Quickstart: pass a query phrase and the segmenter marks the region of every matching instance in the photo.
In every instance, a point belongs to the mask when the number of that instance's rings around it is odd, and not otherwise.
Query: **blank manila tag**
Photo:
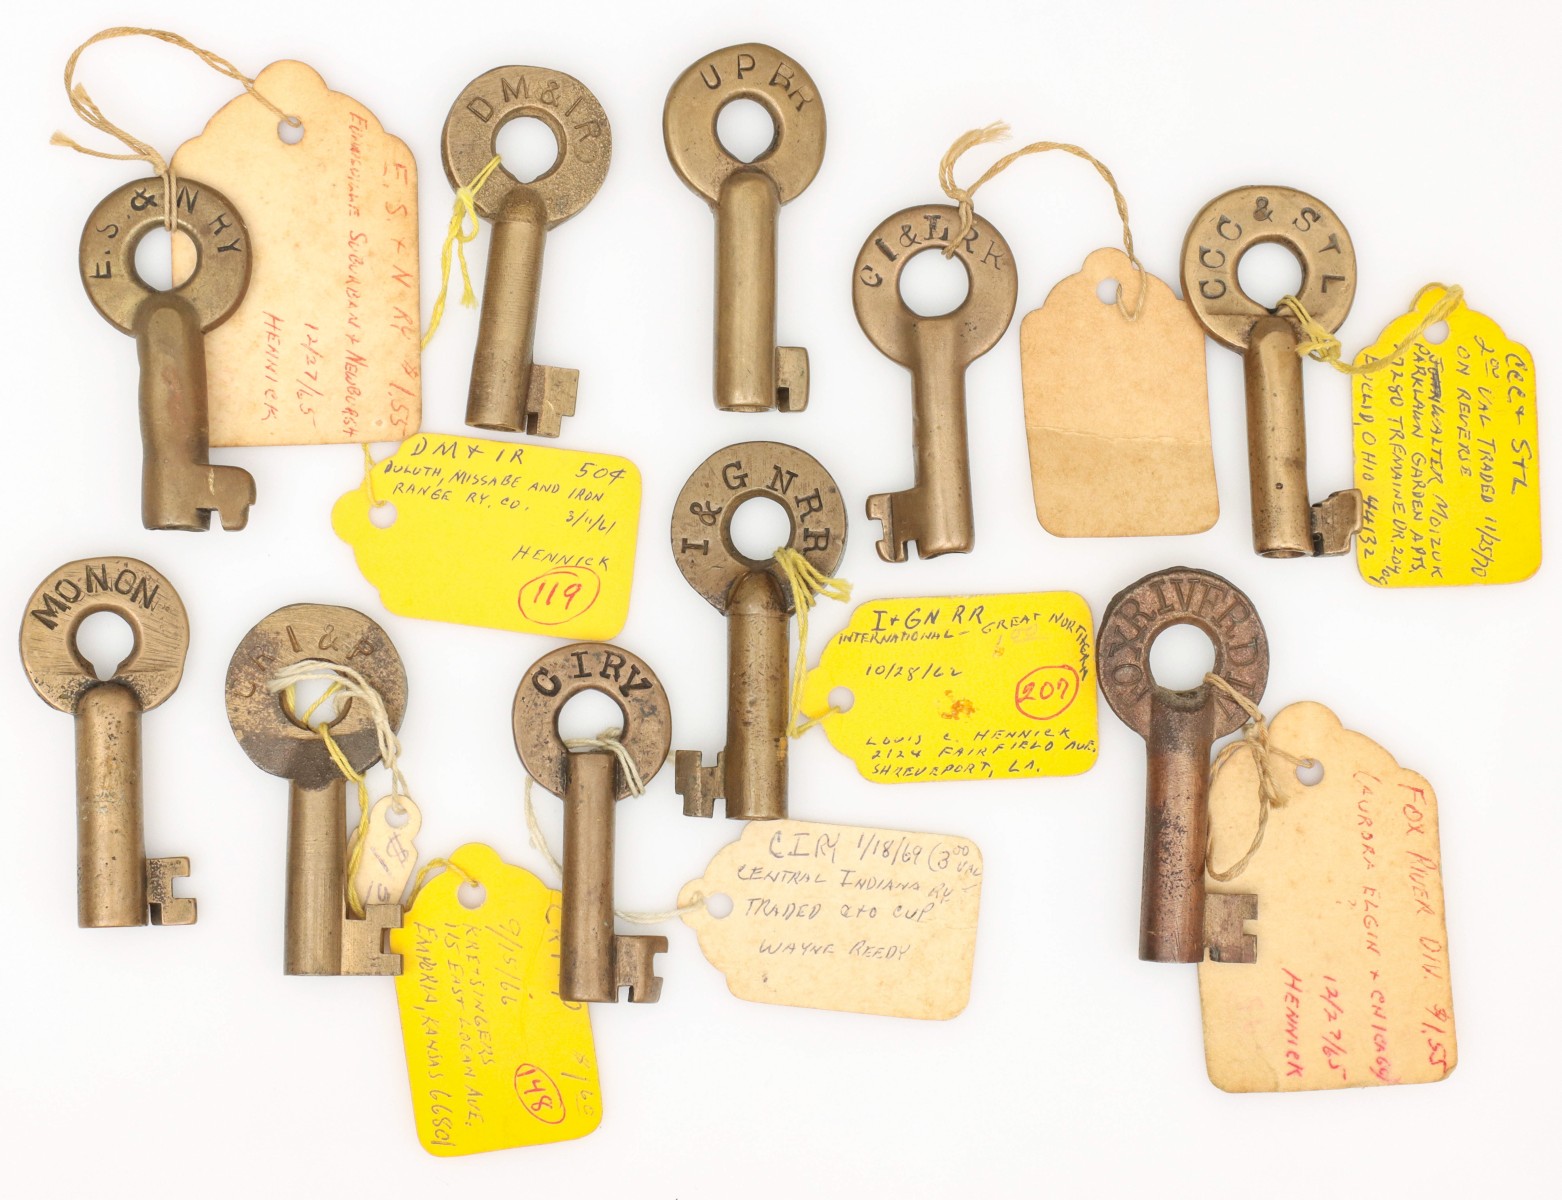
[[[1037,518],[1050,533],[1068,538],[1194,534],[1213,527],[1219,512],[1211,442],[1204,334],[1187,305],[1164,282],[1145,272],[1145,301],[1137,320],[1129,321],[1114,303],[1101,301],[1096,290],[1104,280],[1117,280],[1131,310],[1138,278],[1124,251],[1105,247],[1090,253],[1080,271],[1056,284],[1042,307],[1024,317],[1020,338],[1022,379]]]
[[[602,1120],[600,1090],[588,1007],[559,998],[559,895],[525,870],[507,864],[488,846],[470,843],[448,859],[478,881],[482,902],[472,909],[461,901],[462,876],[448,869],[433,877],[415,896],[401,928],[390,931],[391,950],[402,955],[403,968],[395,983],[419,1139],[430,1154],[450,1156],[568,1140],[592,1133]]]
[[[1280,759],[1273,764],[1280,804],[1272,809],[1263,843],[1244,872],[1230,883],[1209,882],[1209,891],[1257,895],[1256,964],[1202,962],[1198,969],[1210,1080],[1227,1092],[1293,1091],[1439,1081],[1454,1069],[1457,1058],[1444,907],[1436,798],[1427,779],[1399,765],[1388,751],[1360,733],[1345,729],[1329,708],[1305,701],[1283,709],[1270,723],[1272,746],[1322,764],[1322,780],[1309,787]],[[1236,860],[1251,841],[1257,809],[1257,771],[1251,754],[1239,752],[1220,770],[1211,787],[1212,862],[1219,867]]]
[[[822,726],[835,748],[851,758],[864,778],[887,783],[965,779],[1024,778],[1081,773],[1093,767],[1097,754],[1097,718],[1092,617],[1084,599],[1073,592],[1053,592],[889,599],[862,604],[854,610],[849,625],[826,644],[817,667],[808,674],[801,708],[805,717],[825,714]],[[850,696],[842,711],[828,711],[838,688]]]
[[[253,268],[245,300],[233,317],[205,335],[211,446],[353,443],[402,440],[419,428],[421,412],[417,173],[412,153],[402,141],[386,133],[371,111],[348,95],[329,90],[321,76],[303,62],[279,61],[263,70],[254,83],[259,92],[302,123],[302,138],[295,145],[283,141],[276,116],[247,92],[221,108],[198,136],[180,146],[171,163],[175,174],[217,188],[243,213],[253,249]],[[184,238],[174,238],[174,279],[184,278],[193,265],[194,247]]]
[[[705,905],[684,913],[683,920],[697,932],[701,951],[726,978],[730,991],[739,998],[765,1003],[924,1019],[949,1019],[961,1013],[969,999],[982,875],[981,852],[969,838],[785,820],[748,823],[739,840],[718,851],[702,877],[683,887],[678,906],[690,906],[699,897],[730,896],[732,912],[719,919]]]
[[[1534,361],[1526,347],[1507,338],[1495,321],[1461,303],[1447,317],[1448,336],[1439,344],[1418,339],[1392,367],[1352,377],[1355,481],[1364,498],[1364,523],[1356,544],[1359,571],[1370,582],[1382,588],[1520,582],[1537,572],[1541,559],[1540,472]],[[1357,361],[1389,355],[1447,291],[1435,285],[1423,290],[1409,312],[1392,322]]]

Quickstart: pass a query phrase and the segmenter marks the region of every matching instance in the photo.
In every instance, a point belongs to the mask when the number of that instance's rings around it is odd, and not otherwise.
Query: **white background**
[[[1118,173],[1146,265],[1173,281],[1185,224],[1212,195],[1240,183],[1285,183],[1313,192],[1342,214],[1359,250],[1360,293],[1341,337],[1354,353],[1432,279],[1454,281],[1535,353],[1543,392],[1556,376],[1557,17],[1541,4],[922,4],[635,4],[113,5],[85,1],[13,10],[0,80],[11,217],[5,306],[8,432],[3,615],[59,562],[105,552],[145,557],[172,578],[190,609],[194,636],[183,687],[145,723],[148,853],[191,855],[197,927],[91,932],[75,928],[72,726],[34,697],[18,667],[0,671],[10,931],[0,979],[0,1192],[15,1195],[501,1195],[708,1197],[1089,1194],[1240,1188],[1278,1195],[1514,1194],[1554,1178],[1559,794],[1549,770],[1558,659],[1556,564],[1521,586],[1390,592],[1367,587],[1350,558],[1271,563],[1250,552],[1240,359],[1209,344],[1211,406],[1223,519],[1198,538],[1109,542],[1054,539],[1034,520],[1021,418],[1017,326],[968,376],[979,548],[973,554],[892,567],[877,560],[863,498],[911,483],[909,379],[860,334],[847,293],[853,257],[866,232],[901,205],[937,200],[937,158],[960,130],[1006,117],[1020,138],[1079,141]],[[1433,780],[1440,798],[1461,1066],[1439,1086],[1280,1096],[1225,1096],[1204,1075],[1194,970],[1136,961],[1144,748],[1103,706],[1099,766],[1075,779],[885,787],[868,783],[816,733],[794,747],[791,804],[799,817],[967,833],[984,847],[987,876],[971,1005],[957,1020],[928,1024],[755,1005],[733,999],[686,929],[671,927],[662,1003],[595,1009],[607,1119],[582,1142],[440,1162],[417,1146],[390,982],[281,975],[285,786],[252,766],[229,733],[220,690],[229,653],[256,619],[287,601],[352,604],[385,623],[410,668],[404,763],[425,812],[425,855],[482,839],[531,869],[509,726],[512,689],[549,640],[388,617],[327,521],[333,499],[360,479],[353,447],[218,452],[254,472],[260,496],[244,533],[148,533],[140,527],[135,347],[92,312],[76,275],[76,242],[87,211],[134,170],[48,146],[54,128],[77,135],[58,74],[74,44],[125,19],[175,29],[253,72],[279,57],[304,58],[411,144],[421,165],[426,313],[450,200],[436,148],[447,106],[470,78],[498,64],[533,63],[572,73],[596,93],[614,124],[613,167],[598,198],[550,237],[537,358],[582,369],[580,403],[562,444],[633,455],[646,477],[641,556],[625,645],[651,661],[675,699],[675,745],[716,750],[724,734],[724,625],[675,570],[664,535],[674,495],[693,466],[722,444],[761,436],[795,442],[824,460],[848,496],[852,527],[844,571],[861,597],[1071,588],[1101,607],[1146,571],[1183,562],[1225,573],[1257,601],[1274,647],[1266,709],[1317,698]],[[780,336],[812,354],[813,400],[804,415],[720,415],[709,400],[712,217],[669,169],[660,132],[662,100],[675,75],[707,50],[750,39],[777,44],[811,71],[829,113],[829,149],[818,180],[782,214]],[[1109,195],[1087,165],[1053,154],[1021,163],[979,200],[1018,256],[1022,315],[1118,230]],[[231,84],[166,46],[120,42],[89,52],[82,77],[109,114],[170,152],[232,94]],[[662,908],[739,827],[682,818],[668,767],[644,798],[620,805],[619,903]],[[1349,485],[1348,383],[1314,364],[1306,368],[1313,496]],[[425,359],[425,427],[460,433],[475,316],[455,307]],[[1543,456],[1556,460],[1558,420],[1547,413]],[[1555,474],[1546,480],[1547,522],[1559,529]],[[820,636],[845,624],[844,608],[824,607]]]

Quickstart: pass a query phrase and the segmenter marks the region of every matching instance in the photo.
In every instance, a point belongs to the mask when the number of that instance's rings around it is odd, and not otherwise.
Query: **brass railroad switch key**
[[[32,686],[48,704],[75,717],[78,841],[78,924],[85,928],[133,926],[193,924],[196,919],[196,901],[172,895],[172,880],[189,875],[189,858],[145,858],[141,764],[141,715],[170,698],[180,682],[189,641],[188,619],[173,585],[147,564],[131,558],[107,557],[74,561],[55,570],[34,593],[23,619],[20,638],[21,658]],[[108,679],[100,679],[77,649],[76,636],[83,618],[105,609],[119,615],[134,631],[134,648]]]
[[[469,426],[557,438],[563,418],[574,414],[579,371],[534,364],[533,349],[546,232],[578,213],[600,189],[610,162],[612,141],[608,119],[593,95],[577,80],[560,72],[525,65],[491,69],[468,84],[453,104],[442,131],[442,156],[447,177],[455,188],[469,186],[495,156],[498,131],[513,118],[533,117],[548,125],[559,151],[552,167],[531,182],[523,184],[500,164],[474,196],[474,207],[493,224],[466,415]]]
[[[825,110],[806,70],[770,46],[754,43],[727,47],[701,59],[685,70],[670,88],[662,117],[667,156],[682,181],[712,207],[716,223],[715,348],[715,399],[718,409],[745,412],[800,412],[807,406],[809,382],[808,352],[803,348],[776,346],[777,228],[780,207],[796,198],[812,182],[822,162],[826,135]],[[756,102],[770,114],[776,133],[769,147],[750,163],[737,159],[722,146],[716,130],[720,110],[738,98]]]
[[[202,335],[228,319],[240,305],[248,285],[252,263],[247,232],[238,211],[216,190],[189,179],[179,179],[174,203],[178,229],[190,237],[197,250],[196,268],[188,279],[167,291],[155,291],[135,273],[135,247],[147,233],[163,224],[169,199],[163,178],[153,177],[121,186],[102,200],[88,217],[80,242],[80,271],[89,298],[100,314],[118,329],[136,338],[140,361],[139,409],[143,443],[142,519],[146,529],[207,530],[214,510],[227,530],[243,529],[256,494],[253,478],[239,467],[210,465],[206,361]]]
[[[616,1002],[621,988],[628,988],[630,1002],[653,1003],[659,999],[662,981],[655,973],[655,955],[668,950],[665,936],[615,934],[613,890],[616,803],[635,790],[615,752],[601,748],[569,749],[558,732],[558,715],[570,698],[590,689],[615,700],[624,718],[619,738],[643,786],[664,764],[670,744],[670,704],[661,683],[642,659],[605,643],[575,643],[548,653],[528,669],[515,694],[512,725],[517,751],[527,772],[545,788],[564,798],[565,818],[560,945],[560,997],[565,1001]]]
[[[787,546],[803,555],[821,574],[832,575],[844,554],[847,515],[836,482],[813,457],[793,447],[773,442],[746,442],[716,452],[697,468],[681,490],[672,518],[671,539],[674,557],[690,585],[728,619],[728,694],[727,743],[713,767],[704,767],[699,751],[678,751],[675,760],[676,784],[686,815],[711,817],[718,797],[726,800],[726,816],[737,819],[781,819],[787,816],[789,621],[795,603],[783,571],[773,559],[751,560],[736,548],[729,533],[733,515],[743,503],[763,497],[782,506],[791,524]]]
[[[993,348],[1009,326],[1017,301],[1017,278],[1010,249],[1000,233],[978,215],[953,256],[967,271],[970,291],[954,311],[935,317],[920,316],[905,304],[899,292],[901,271],[916,254],[948,248],[960,228],[957,208],[934,204],[895,212],[868,236],[858,256],[853,285],[854,308],[864,333],[883,354],[912,371],[915,487],[898,493],[872,495],[867,502],[867,516],[883,525],[877,553],[887,562],[906,562],[908,543],[915,542],[921,558],[971,551],[975,540],[966,421],[965,372],[970,363]]]
[[[392,729],[400,727],[408,692],[402,661],[384,631],[366,616],[346,608],[315,604],[297,604],[278,609],[249,631],[234,652],[227,673],[226,708],[235,737],[257,767],[289,780],[289,802],[284,969],[288,975],[394,975],[400,973],[400,956],[385,952],[385,932],[401,925],[400,903],[366,904],[364,918],[352,918],[346,906],[347,842],[345,780],[322,738],[283,706],[282,698],[268,684],[280,669],[310,659],[352,668],[381,696]],[[329,732],[352,768],[361,773],[380,759],[376,727],[366,706],[348,699],[339,706]]]
[[[1231,697],[1205,683],[1183,692],[1158,686],[1150,670],[1150,646],[1170,626],[1189,623],[1206,632],[1215,647],[1214,673],[1255,703],[1263,696],[1270,657],[1264,628],[1248,596],[1217,574],[1186,568],[1175,568],[1147,576],[1114,596],[1103,615],[1098,636],[1098,670],[1102,691],[1118,718],[1147,741],[1147,796],[1139,957],[1145,961],[1195,963],[1209,956],[1219,962],[1253,962],[1256,957],[1256,940],[1243,932],[1243,922],[1257,918],[1256,896],[1205,892],[1210,762],[1212,742],[1239,729],[1246,713]]]
[[[1246,251],[1259,243],[1276,242],[1290,250],[1301,263],[1304,278],[1296,296],[1319,324],[1331,332],[1339,328],[1351,308],[1356,288],[1356,260],[1350,236],[1336,215],[1318,199],[1289,187],[1239,187],[1216,198],[1195,217],[1183,246],[1182,281],[1185,296],[1210,337],[1244,357],[1254,551],[1269,558],[1346,554],[1363,521],[1363,498],[1356,488],[1337,492],[1309,506],[1299,324],[1292,315],[1266,309],[1242,290],[1237,268]]]

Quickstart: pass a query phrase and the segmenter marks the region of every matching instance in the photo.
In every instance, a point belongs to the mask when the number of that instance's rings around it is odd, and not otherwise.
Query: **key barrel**
[[[716,210],[715,397],[718,408],[728,411],[761,412],[780,407],[783,411],[801,411],[807,402],[807,350],[776,347],[777,232],[780,198],[773,181],[759,170],[739,170],[728,176],[721,186]],[[786,368],[800,358],[801,379]]]
[[[1240,728],[1247,714],[1240,704],[1208,682],[1177,692],[1155,683],[1148,656],[1155,639],[1172,625],[1192,624],[1208,635],[1215,649],[1212,671],[1255,704],[1262,698],[1269,667],[1267,635],[1248,597],[1228,581],[1209,572],[1174,567],[1145,577],[1115,596],[1102,615],[1097,653],[1099,686],[1121,721],[1147,741],[1146,817],[1141,903],[1140,958],[1146,961],[1197,963],[1211,947],[1205,886],[1210,759],[1213,742]],[[1243,934],[1241,918],[1211,923],[1219,930],[1214,956],[1221,961],[1251,961],[1253,939]],[[1222,905],[1243,903],[1237,897],[1221,897]],[[1228,907],[1220,911],[1228,918],[1238,910]]]
[[[141,706],[134,693],[122,684],[102,683],[85,691],[76,710],[76,761],[78,829],[78,924],[84,928],[136,926],[148,923],[141,773]]]
[[[568,1000],[610,1002],[617,1000],[614,942],[612,870],[604,874],[601,865],[613,863],[615,850],[614,775],[618,767],[615,757],[607,751],[575,751],[569,756],[569,780],[565,797],[561,934],[561,996]]]
[[[284,968],[286,975],[336,975],[341,973],[343,923],[345,906],[343,866],[346,860],[345,787],[340,780],[314,788],[291,782],[289,793],[284,953]]]
[[[1284,317],[1270,316],[1255,321],[1244,356],[1244,364],[1254,549],[1265,557],[1289,558],[1313,553],[1311,518],[1306,476],[1306,449],[1301,360],[1297,327]]]
[[[466,415],[468,425],[491,430],[517,431],[527,427],[527,401],[534,370],[548,370],[533,367],[533,349],[547,223],[545,209],[533,189],[520,185],[506,194],[494,217]]]
[[[748,572],[734,587],[728,603],[728,710],[727,739],[723,759],[727,817],[742,820],[775,820],[787,816],[789,631],[788,610],[778,583],[768,572]]]

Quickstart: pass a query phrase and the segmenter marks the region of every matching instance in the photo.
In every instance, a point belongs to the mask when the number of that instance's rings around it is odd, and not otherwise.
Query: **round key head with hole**
[[[500,164],[474,197],[474,206],[483,217],[493,219],[513,189],[527,187],[543,206],[546,226],[551,229],[579,212],[598,193],[611,159],[612,138],[608,119],[593,94],[572,76],[540,67],[510,66],[492,69],[474,79],[458,96],[447,117],[441,139],[444,168],[453,189],[469,185],[496,155],[499,130],[511,120],[530,116],[547,125],[557,142],[557,155],[550,169],[528,183],[523,183]]]
[[[1248,186],[1229,191],[1209,203],[1191,223],[1182,251],[1182,282],[1184,293],[1208,335],[1229,349],[1245,352],[1254,323],[1274,311],[1248,296],[1237,277],[1240,260],[1249,249],[1265,242],[1285,246],[1300,262],[1303,280],[1295,295],[1321,326],[1332,332],[1341,326],[1352,305],[1356,287],[1356,261],[1351,237],[1334,212],[1316,198],[1292,188],[1273,186]]]
[[[295,781],[305,788],[319,788],[343,777],[320,736],[302,722],[302,713],[290,717],[281,695],[270,690],[269,681],[284,668],[308,659],[353,668],[382,698],[392,729],[399,728],[405,711],[407,684],[402,660],[383,629],[366,616],[349,608],[316,604],[296,604],[274,611],[248,632],[234,652],[227,672],[226,705],[231,727],[245,752],[261,770]],[[329,728],[333,739],[356,771],[362,772],[379,760],[378,738],[372,716],[366,705],[343,699]]]
[[[128,183],[107,195],[94,209],[83,228],[79,252],[82,281],[92,304],[103,317],[124,333],[133,334],[136,312],[145,298],[157,291],[141,279],[135,268],[136,247],[151,230],[164,227],[167,201],[165,181],[159,176]],[[251,259],[247,230],[236,208],[217,190],[189,178],[176,179],[175,209],[178,229],[190,238],[196,250],[196,264],[190,276],[170,290],[191,303],[203,333],[229,318],[244,298],[250,277]]]
[[[1227,694],[1202,682],[1195,688],[1175,692],[1156,684],[1150,665],[1150,650],[1156,638],[1168,628],[1188,623],[1206,632],[1215,649],[1212,672],[1256,704],[1261,699],[1267,680],[1270,658],[1265,630],[1249,597],[1224,578],[1206,571],[1181,567],[1150,574],[1117,594],[1105,609],[1099,628],[1097,658],[1101,689],[1112,709],[1125,724],[1143,737],[1150,737],[1152,712],[1156,703],[1194,709],[1212,701],[1215,710],[1214,737],[1222,737],[1238,729],[1248,717],[1240,705]]]
[[[958,239],[959,209],[942,203],[902,209],[882,222],[866,239],[856,261],[852,300],[859,323],[871,342],[891,360],[910,367],[918,358],[918,329],[929,326],[948,326],[954,330],[957,364],[965,365],[991,350],[1006,331],[1017,303],[1017,277],[1011,251],[999,230],[977,214],[968,235]],[[899,281],[907,264],[919,253],[944,251],[953,241],[957,248],[952,258],[967,270],[968,290],[964,301],[951,312],[935,316],[920,316],[902,300]]]
[[[785,574],[773,559],[752,559],[741,552],[732,541],[731,525],[734,514],[745,502],[764,498],[781,506],[787,516],[790,530],[786,545],[804,556],[821,574],[832,575],[844,554],[846,519],[845,505],[835,481],[816,459],[795,447],[775,442],[758,441],[733,444],[708,457],[691,475],[678,496],[671,523],[671,543],[675,559],[690,585],[720,611],[725,612],[731,587],[750,571],[768,571],[774,578],[789,612],[794,603]]]
[[[762,171],[774,183],[781,205],[795,198],[812,182],[822,163],[826,134],[825,112],[812,79],[802,67],[772,47],[753,43],[730,46],[700,59],[684,71],[673,84],[666,99],[663,118],[664,139],[670,161],[684,184],[716,206],[725,179],[739,170]],[[769,113],[776,131],[769,148],[749,163],[735,157],[722,145],[716,127],[721,109],[739,99],[755,101]]]
[[[168,700],[179,684],[189,644],[189,626],[185,607],[172,585],[150,565],[129,557],[101,557],[73,561],[58,568],[34,591],[22,621],[19,644],[23,666],[34,689],[51,707],[74,713],[84,692],[101,683],[118,683],[131,691],[144,712]],[[75,644],[83,619],[102,610],[116,613],[131,629],[134,639],[130,652],[107,679],[101,679]]]
[[[641,658],[607,643],[581,642],[550,651],[530,667],[518,687],[513,704],[513,730],[516,747],[526,771],[547,790],[562,796],[567,789],[570,751],[558,729],[559,714],[570,699],[584,691],[597,691],[612,698],[624,717],[619,737],[644,783],[649,781],[663,765],[670,748],[671,718],[669,701],[661,682]],[[632,792],[621,765],[615,775],[615,799],[623,799]]]

